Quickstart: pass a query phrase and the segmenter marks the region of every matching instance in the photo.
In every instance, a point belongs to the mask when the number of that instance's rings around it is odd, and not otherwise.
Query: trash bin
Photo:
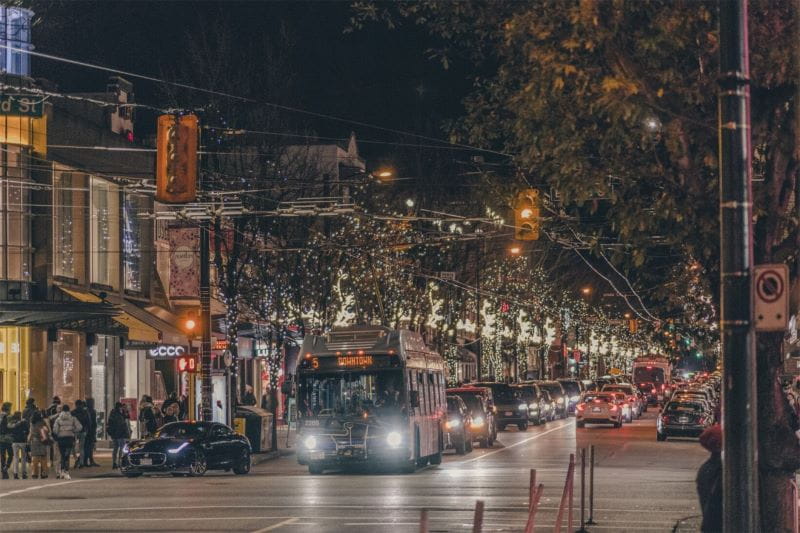
[[[244,434],[250,442],[251,448],[254,453],[265,452],[271,450],[272,422],[272,414],[265,410],[255,406],[238,406],[236,409],[236,418],[240,418],[244,420]]]

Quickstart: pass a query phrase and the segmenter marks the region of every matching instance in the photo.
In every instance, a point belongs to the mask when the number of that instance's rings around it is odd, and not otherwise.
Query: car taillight
[[[655,388],[653,388],[651,392],[654,394],[657,393],[657,389]]]
[[[585,405],[583,404],[578,404],[576,407],[577,410],[579,411],[583,411],[585,409]]]
[[[617,407],[616,405],[612,405],[610,408],[610,411],[613,412],[617,411]]]
[[[669,416],[663,416],[662,418],[662,422],[665,423],[669,423],[670,419],[669,420]]]

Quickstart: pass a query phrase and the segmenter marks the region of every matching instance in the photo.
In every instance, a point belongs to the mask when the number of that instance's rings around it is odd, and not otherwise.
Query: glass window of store
[[[28,164],[28,156],[22,147],[3,144],[0,148],[0,279],[17,280],[30,281],[30,194]]]
[[[88,192],[87,175],[58,167],[54,170],[53,183],[53,207],[54,213],[53,234],[53,254],[54,260],[53,271],[55,275],[72,279],[81,284],[86,282],[85,255],[87,235],[86,228],[86,215]]]
[[[103,179],[92,177],[91,182],[91,282],[111,287],[117,289],[119,285],[120,253],[119,225],[120,221],[119,188],[115,184]]]
[[[149,211],[149,203],[146,196],[134,194],[126,194],[124,202],[123,235],[124,271],[124,290],[142,294],[148,289],[143,285],[146,278],[145,263],[142,257],[142,246],[145,241],[145,232],[148,225],[147,221],[139,215]]]
[[[57,340],[53,345],[53,363],[52,372],[53,394],[60,397],[63,403],[73,406],[75,401],[80,398],[81,354],[81,339],[78,333],[58,330]]]
[[[122,398],[122,386],[123,362],[120,350],[119,338],[115,336],[97,335],[97,344],[91,347],[91,396],[95,402],[95,408],[98,414],[98,439],[104,438],[102,426],[106,416],[113,407],[115,402]]]

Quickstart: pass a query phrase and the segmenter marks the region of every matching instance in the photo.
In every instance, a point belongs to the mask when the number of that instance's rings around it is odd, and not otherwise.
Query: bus
[[[649,355],[635,358],[632,364],[632,383],[636,385],[648,398],[648,403],[656,403],[663,402],[670,392],[671,383],[672,379],[671,375],[672,365],[668,357],[655,355]]]
[[[427,347],[419,333],[376,326],[358,326],[335,329],[324,335],[309,335],[305,337],[295,373],[298,422],[298,463],[307,466],[310,474],[320,474],[327,470],[359,465],[394,468],[410,473],[427,464],[440,464],[444,447],[443,426],[446,418],[445,365],[441,356]]]

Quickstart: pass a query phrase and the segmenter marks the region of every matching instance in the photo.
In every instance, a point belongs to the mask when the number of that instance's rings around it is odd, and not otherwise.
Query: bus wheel
[[[314,475],[319,475],[323,474],[324,470],[324,469],[321,465],[317,464],[309,464],[308,467],[309,474]]]
[[[441,451],[437,453],[430,456],[429,457],[429,463],[432,465],[437,465],[441,464],[442,460],[442,453]]]

